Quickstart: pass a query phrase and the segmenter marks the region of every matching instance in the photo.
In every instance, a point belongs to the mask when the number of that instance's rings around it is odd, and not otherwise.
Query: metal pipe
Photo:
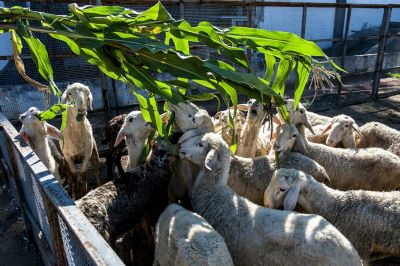
[[[304,5],[302,11],[302,20],[301,33],[301,37],[304,38],[305,38],[306,27],[307,15],[307,7],[308,6]]]
[[[390,19],[391,15],[392,7],[389,6],[385,8],[382,23],[380,34],[380,40],[378,48],[377,60],[376,61],[375,70],[371,95],[372,98],[376,98],[378,96],[379,88],[381,73],[383,66],[384,54],[387,37],[387,34],[389,30]]]

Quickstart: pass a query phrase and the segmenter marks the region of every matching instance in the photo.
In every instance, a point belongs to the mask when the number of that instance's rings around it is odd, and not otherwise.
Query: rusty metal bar
[[[304,5],[302,11],[302,18],[301,33],[301,37],[304,38],[305,38],[306,27],[307,17],[307,7],[308,6]]]
[[[372,98],[376,98],[378,96],[380,81],[381,73],[383,66],[384,55],[387,37],[387,35],[389,28],[392,7],[385,7],[382,23],[380,34],[380,41],[378,47],[378,52],[376,61],[375,70],[371,95]]]
[[[56,258],[57,265],[66,265],[68,264],[64,250],[64,247],[61,232],[60,226],[56,209],[55,208],[51,203],[47,197],[48,196],[44,196],[43,198],[45,209],[47,216],[51,232],[53,243],[54,251]],[[41,194],[44,195],[43,190],[41,187]]]
[[[352,10],[352,9],[350,6],[347,10],[346,22],[345,31],[344,35],[342,52],[341,61],[341,67],[344,67],[346,57],[347,53],[348,40],[348,36],[350,25]],[[339,81],[337,96],[336,101],[336,105],[339,105],[340,100],[340,96],[343,88],[343,84],[340,82]]]

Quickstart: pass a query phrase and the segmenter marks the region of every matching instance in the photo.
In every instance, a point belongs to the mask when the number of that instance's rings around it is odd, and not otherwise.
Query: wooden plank
[[[23,158],[27,158],[26,165],[34,175],[46,196],[50,202],[55,208],[62,219],[67,226],[70,233],[72,233],[82,248],[82,251],[87,253],[88,257],[94,265],[124,265],[121,260],[79,209],[76,206],[73,200],[69,197],[67,193],[39,159],[33,152],[29,146],[23,146],[16,130],[12,125],[1,112],[0,114],[0,125],[3,129],[10,142],[17,150]]]

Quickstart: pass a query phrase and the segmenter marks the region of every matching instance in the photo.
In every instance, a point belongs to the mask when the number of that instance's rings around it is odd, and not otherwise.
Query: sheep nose
[[[85,111],[83,108],[78,108],[78,111],[82,113]]]
[[[328,144],[332,144],[333,142],[333,140],[329,139],[328,142]]]
[[[271,208],[271,205],[269,204],[265,204],[266,209],[267,208]]]

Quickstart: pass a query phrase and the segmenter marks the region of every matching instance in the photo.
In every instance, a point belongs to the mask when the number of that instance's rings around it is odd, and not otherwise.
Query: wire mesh
[[[70,231],[66,224],[64,222],[59,215],[58,216],[57,214],[60,227],[64,248],[65,253],[68,264],[69,265],[73,266],[75,265],[79,266],[88,265],[93,265],[93,264],[89,262],[91,261],[87,255],[87,254],[83,249],[81,244],[79,244],[75,236]]]
[[[48,220],[44,205],[43,199],[36,179],[32,174],[28,168],[25,161],[18,152],[14,146],[13,151],[23,189],[26,201],[30,209],[30,213],[33,214],[36,221],[43,233],[50,247],[53,248],[53,243]]]

